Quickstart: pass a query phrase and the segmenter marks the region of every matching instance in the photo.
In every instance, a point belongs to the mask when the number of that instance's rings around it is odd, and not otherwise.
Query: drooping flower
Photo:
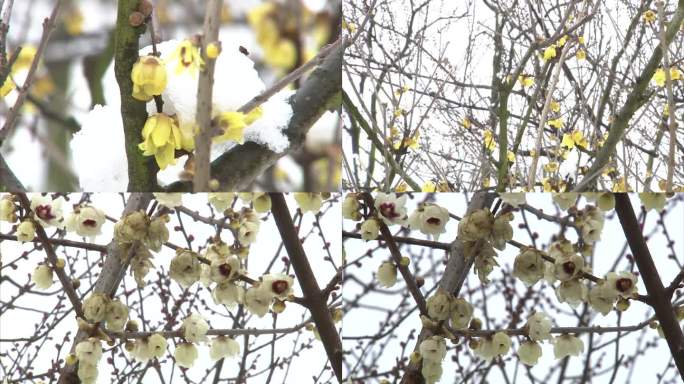
[[[228,141],[233,141],[243,145],[244,141],[244,129],[247,127],[246,116],[243,112],[223,112],[218,117],[218,127],[222,129],[223,133],[212,140],[217,143]]]
[[[106,294],[100,293],[91,293],[83,302],[83,312],[86,319],[92,322],[99,322],[104,321],[107,313],[107,310],[111,300]]]
[[[140,56],[138,60],[133,66],[131,74],[131,79],[133,83],[133,88],[132,97],[141,101],[150,101],[153,97],[162,93],[166,87],[167,83],[167,72],[163,61],[159,58],[152,55]]]
[[[185,319],[182,324],[184,338],[188,341],[194,343],[198,343],[205,342],[207,339],[206,334],[209,329],[209,325],[202,316],[196,313],[193,313]]]
[[[177,363],[180,367],[187,368],[191,368],[198,356],[198,351],[194,344],[190,343],[182,343],[176,347],[174,353],[174,357]]]
[[[491,212],[486,209],[478,209],[465,216],[459,223],[458,228],[458,236],[460,240],[473,242],[482,239],[489,237],[494,225],[494,218]]]
[[[647,211],[652,210],[656,210],[658,213],[664,209],[666,203],[667,197],[665,193],[658,193],[647,192],[643,193],[639,193],[639,197],[643,206]]]
[[[163,193],[155,192],[153,194],[156,201],[161,205],[171,209],[178,207],[182,204],[183,193]]]
[[[0,221],[4,221],[12,223],[17,220],[16,210],[16,206],[14,202],[14,198],[9,194],[7,194],[2,196],[0,200]]]
[[[389,288],[396,284],[397,278],[397,269],[395,265],[390,261],[384,261],[379,267],[376,275],[381,286]]]
[[[175,256],[171,261],[170,266],[170,277],[177,282],[184,288],[187,288],[199,280],[201,269],[200,263],[196,253],[188,250],[178,249]]]
[[[450,303],[450,318],[452,327],[456,329],[465,329],[471,321],[473,314],[473,306],[464,299],[465,298],[453,298]]]
[[[35,226],[32,221],[28,220],[23,220],[17,227],[16,232],[17,240],[21,243],[31,241],[34,239],[36,230],[35,231]]]
[[[238,342],[232,338],[225,336],[218,336],[212,340],[210,350],[210,356],[212,360],[217,360],[228,357],[233,357],[240,353],[240,346]]]
[[[143,142],[138,145],[139,149],[143,151],[143,156],[154,156],[159,167],[162,171],[169,165],[175,164],[175,150],[185,149],[192,150],[195,144],[189,146],[189,143],[184,137],[175,119],[163,113],[157,113],[147,119],[142,131]]]
[[[32,280],[36,286],[38,288],[43,290],[47,289],[51,287],[53,283],[53,270],[48,266],[44,264],[40,264],[34,269],[32,276]]]
[[[260,317],[262,317],[267,314],[270,306],[273,300],[273,296],[270,289],[264,285],[260,285],[258,286],[253,286],[246,290],[244,301],[245,301],[245,305],[250,312]]]
[[[87,364],[96,365],[102,356],[102,349],[101,344],[99,339],[92,337],[78,343],[75,348],[75,354],[77,357],[79,362]]]
[[[436,293],[428,298],[426,302],[428,315],[432,319],[441,321],[445,320],[449,318],[450,312],[451,294],[440,288],[439,288]],[[396,271],[395,274],[396,277]]]
[[[216,209],[221,212],[225,211],[232,203],[234,199],[235,194],[232,192],[214,192],[208,194],[208,200],[211,205]]]
[[[106,219],[105,214],[103,211],[91,205],[84,205],[75,208],[72,214],[67,218],[66,225],[67,230],[75,232],[80,236],[89,237],[93,237],[101,233],[101,228]]]
[[[367,241],[370,240],[375,240],[379,236],[379,232],[380,228],[377,219],[372,218],[363,222],[360,227],[362,239]]]
[[[357,195],[353,193],[348,193],[345,197],[342,204],[342,214],[343,218],[351,220],[358,221],[362,218],[360,211],[359,213],[360,207],[360,203],[359,203]]]
[[[578,278],[565,281],[563,281],[556,290],[556,294],[559,301],[567,303],[574,308],[578,306],[581,303],[586,300],[588,290],[585,284]]]
[[[591,288],[588,296],[588,300],[591,307],[605,316],[613,309],[613,306],[618,297],[618,291],[606,281],[602,281]]]
[[[432,336],[422,341],[419,346],[419,350],[423,360],[431,361],[436,362],[441,362],[446,355],[446,342],[444,337],[438,336]]]
[[[113,331],[118,332],[123,330],[128,319],[129,310],[127,306],[119,300],[117,299],[110,302],[107,307],[105,316],[106,326],[107,329]]]
[[[180,42],[176,48],[166,60],[171,64],[175,64],[175,75],[189,74],[193,77],[198,76],[200,69],[205,65],[200,55],[199,48],[191,41],[186,39]]]
[[[518,349],[517,353],[520,360],[523,364],[530,366],[536,365],[539,358],[542,354],[542,349],[538,342],[530,341],[528,340],[521,343],[520,347]]]
[[[554,354],[556,359],[560,359],[567,356],[578,356],[583,352],[584,346],[582,340],[574,336],[568,334],[564,334],[553,338],[552,342],[554,346]]]
[[[541,312],[537,312],[530,316],[527,321],[526,326],[528,330],[528,335],[531,340],[536,341],[542,341],[550,338],[550,331],[552,327],[552,322],[545,313]]]
[[[545,266],[545,262],[540,251],[533,248],[524,248],[516,257],[514,261],[514,268],[512,274],[515,277],[521,280],[528,287],[533,285],[540,280],[544,276]]]
[[[309,212],[315,213],[319,212],[323,202],[323,197],[321,193],[299,192],[294,192],[294,198],[302,212],[302,213]]]
[[[224,282],[218,284],[212,291],[212,297],[216,304],[222,304],[230,308],[234,307],[235,304],[242,303],[244,298],[244,290],[241,286],[237,285],[232,282]]]

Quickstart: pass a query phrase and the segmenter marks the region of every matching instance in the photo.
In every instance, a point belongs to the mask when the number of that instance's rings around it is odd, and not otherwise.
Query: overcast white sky
[[[359,302],[360,308],[348,309],[344,322],[343,337],[370,335],[376,334],[380,324],[390,318],[393,322],[397,320],[396,309],[405,287],[399,274],[398,283],[394,287],[370,292]],[[656,383],[656,374],[662,373],[668,363],[670,354],[665,340],[658,338],[655,330],[645,329],[643,341],[658,340],[657,348],[648,350],[646,355],[637,360],[635,369],[620,369],[615,383],[629,382],[627,375],[631,372],[631,383]],[[616,215],[613,210],[607,216],[602,240],[598,242],[592,259],[594,274],[600,277],[609,271],[625,245],[625,239]],[[378,357],[378,373],[392,368],[401,353],[400,342],[405,341],[411,330],[419,330],[421,324],[416,311],[399,326],[385,344],[377,344],[364,353],[367,362],[371,360],[369,356]],[[645,224],[645,234],[649,234],[648,245],[665,286],[678,274],[677,264],[668,259],[667,241],[661,231],[653,231],[658,215],[650,211]],[[371,282],[381,262],[390,258],[387,249],[377,250],[372,258],[362,258],[362,267],[349,267],[343,293],[346,301],[354,299],[362,292],[362,287],[353,280],[357,278],[363,282]],[[438,261],[443,255],[442,250],[429,254],[425,248],[416,246],[401,246],[402,254],[412,257],[411,271],[418,267],[426,281],[422,292],[432,289],[444,269],[439,263],[436,269],[431,269],[431,257]],[[668,202],[669,213],[665,221],[669,233],[675,242],[674,246],[680,263],[684,261],[683,234],[684,194]],[[491,330],[509,322],[511,316],[504,309],[504,301],[498,287],[487,290],[487,312],[494,322],[483,327]],[[539,234],[537,246],[546,249],[553,234],[558,232],[558,225],[538,220],[534,215],[526,213],[530,228]],[[463,194],[437,193],[436,203],[447,208],[453,214],[463,216],[466,206],[466,198]],[[377,242],[348,239],[344,243],[347,258],[352,262],[377,246]],[[653,314],[649,307],[639,302],[632,302],[631,308],[621,318],[621,325],[637,324]],[[500,268],[495,268],[490,277],[495,280],[511,270],[518,249],[509,245],[497,258]],[[525,372],[513,352],[519,344],[514,340],[512,351],[506,355],[506,370],[510,380],[517,376],[518,382],[528,382]],[[528,194],[526,202],[550,215],[557,213],[550,194]],[[552,318],[555,326],[576,326],[577,322],[568,316],[571,308],[566,304],[559,304],[564,313],[548,309],[548,305],[541,306]],[[547,344],[543,347],[543,356],[531,372],[538,378],[544,378],[549,367],[555,362],[551,345]],[[462,379],[456,373],[457,366],[451,361],[452,350],[443,363],[444,374],[440,383],[459,383]],[[619,351],[628,357],[633,354],[641,334],[637,332],[622,338]],[[531,244],[527,231],[516,226],[524,221],[518,211],[513,222],[514,239],[524,244]],[[477,275],[470,274],[465,286],[475,292],[468,301],[482,300],[482,293]],[[347,356],[345,378],[349,373],[348,366],[356,366],[355,357],[362,352],[354,348],[356,340],[343,341],[346,349],[353,352]],[[616,325],[617,317],[614,312],[607,316],[593,315],[590,324],[603,326]],[[455,237],[458,222],[452,218],[447,225],[447,232],[439,238],[439,242],[451,242]],[[603,355],[603,368],[612,362],[615,351],[612,345],[594,354],[594,360]],[[569,376],[582,372],[585,354],[578,358],[570,358]],[[550,302],[558,304],[553,291],[548,284],[539,282],[533,288],[543,292]],[[415,194],[407,205],[409,214],[423,198],[421,194]],[[487,382],[503,382],[499,370],[492,370]],[[592,382],[605,383],[609,382],[611,371],[597,377]],[[355,229],[352,221],[344,220],[343,228],[348,231]],[[427,238],[418,231],[411,231],[408,237]],[[459,353],[459,362],[467,367],[468,357]],[[632,203],[638,210],[639,202],[637,195],[632,195]],[[627,265],[623,257],[618,266],[617,271],[623,270]],[[572,230],[567,232],[569,241],[577,240]],[[646,294],[641,279],[638,284],[640,294]],[[516,288],[519,292],[524,289],[522,282],[516,281]],[[475,316],[483,317],[482,309],[475,309]],[[369,373],[362,370],[355,372],[355,377]],[[588,335],[580,336],[588,346]],[[416,342],[410,341],[407,349],[411,350]],[[524,320],[530,313],[524,312],[522,316]],[[609,334],[603,341],[612,339]],[[579,206],[585,205],[584,199]]]

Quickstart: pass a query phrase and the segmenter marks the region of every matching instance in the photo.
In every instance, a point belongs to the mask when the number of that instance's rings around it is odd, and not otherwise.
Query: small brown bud
[[[416,280],[416,284],[418,288],[422,287],[425,283],[425,281],[423,277],[417,277]]]
[[[130,14],[129,19],[129,24],[134,27],[137,27],[143,24],[145,19],[145,15],[143,13],[136,11],[135,11]]]

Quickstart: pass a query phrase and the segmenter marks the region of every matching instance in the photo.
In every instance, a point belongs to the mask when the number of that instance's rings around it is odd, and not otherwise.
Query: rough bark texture
[[[145,30],[145,26],[132,27],[129,22],[129,15],[137,9],[139,0],[119,0],[114,46],[115,74],[119,87],[121,99],[121,110],[125,140],[125,147],[128,164],[128,175],[129,179],[128,190],[137,192],[152,191],[157,190],[156,175],[158,169],[152,157],[144,157],[138,146],[142,139],[141,134],[144,125],[147,118],[146,103],[132,98],[133,84],[131,78],[132,67],[138,59],[139,43],[139,37]]]
[[[439,284],[440,288],[452,293],[454,296],[458,296],[461,288],[471,269],[475,257],[466,257],[462,242],[457,238],[451,245],[451,249],[445,269]],[[466,215],[475,210],[488,208],[491,206],[496,195],[491,193],[476,193],[469,202]],[[411,363],[406,367],[404,375],[401,381],[402,384],[424,384],[425,381],[420,371],[420,366]],[[431,335],[431,331],[425,328],[422,328],[415,345],[414,350],[418,350],[419,345],[423,340]]]
[[[114,295],[126,272],[127,268],[127,264],[123,262],[123,251],[113,239],[107,246],[107,255],[102,269],[93,289],[93,293],[105,293],[109,295]],[[122,217],[132,212],[146,208],[152,199],[152,195],[147,193],[132,193],[128,199]],[[77,368],[77,364],[73,365],[65,365],[59,380],[59,384],[76,384],[81,383],[76,374]],[[73,354],[76,344],[88,336],[85,332],[79,330],[76,335],[70,350]]]

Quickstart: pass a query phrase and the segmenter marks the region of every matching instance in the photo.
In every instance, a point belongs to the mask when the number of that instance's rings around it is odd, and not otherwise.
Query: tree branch
[[[141,141],[141,133],[147,118],[146,103],[132,98],[133,85],[131,77],[132,68],[138,58],[139,46],[139,37],[145,30],[144,24],[138,27],[130,26],[129,15],[137,9],[139,0],[118,0],[118,12],[116,25],[114,51],[115,73],[120,92],[122,118],[125,140],[125,147],[128,165],[129,191],[144,192],[158,189],[156,179],[158,168],[152,157],[144,157],[138,146]]]
[[[205,63],[204,70],[200,72],[200,76],[198,82],[196,119],[199,129],[199,133],[196,137],[195,156],[195,170],[193,178],[193,191],[196,192],[208,191],[210,178],[210,158],[212,134],[211,122],[215,63],[215,59],[208,57],[206,53],[208,44],[215,43],[218,39],[218,32],[220,21],[219,17],[221,11],[222,1],[216,0],[210,0],[207,5],[204,23],[202,43],[202,57]]]
[[[678,322],[672,305],[662,282],[643,235],[642,230],[636,217],[628,194],[615,194],[615,208],[620,222],[649,296],[649,303],[653,308],[660,324],[678,370],[682,379],[684,380],[684,335]]]
[[[335,326],[329,309],[324,299],[299,238],[283,195],[279,193],[271,193],[272,209],[271,211],[283,241],[304,296],[305,301],[315,323],[334,372],[339,382],[342,382],[342,346],[340,338]]]
[[[471,268],[475,258],[470,255],[466,255],[463,245],[457,237],[452,245],[448,260],[443,275],[439,282],[439,287],[455,296],[458,296],[461,288]],[[476,193],[468,205],[467,214],[478,209],[482,209],[489,208],[493,202],[495,194],[489,193]],[[420,365],[411,363],[406,367],[404,375],[401,381],[402,384],[424,384],[425,381],[420,371]],[[414,350],[418,350],[421,342],[431,335],[431,331],[423,326],[415,344]]]
[[[102,269],[93,289],[93,293],[104,293],[112,296],[116,291],[120,283],[124,278],[128,264],[124,261],[125,255],[122,255],[124,251],[114,239],[107,245],[107,256],[104,262]],[[152,194],[132,193],[127,200],[122,217],[138,210],[145,210],[152,198]],[[76,375],[77,364],[64,366],[59,382],[61,384],[77,384],[81,382]],[[72,354],[78,343],[89,336],[86,332],[79,330],[74,339],[71,349]]]
[[[595,177],[599,175],[601,171],[615,151],[616,146],[621,139],[634,113],[648,100],[646,93],[647,88],[650,81],[661,62],[663,55],[662,45],[668,46],[673,40],[675,36],[680,30],[681,24],[684,19],[684,0],[679,0],[677,8],[668,26],[665,36],[665,44],[658,45],[654,50],[646,66],[638,78],[632,90],[629,94],[623,106],[620,110],[610,128],[604,144],[598,152],[594,161],[590,168],[585,173],[586,176],[576,185],[573,191],[579,192],[587,190],[590,184],[592,184]]]

